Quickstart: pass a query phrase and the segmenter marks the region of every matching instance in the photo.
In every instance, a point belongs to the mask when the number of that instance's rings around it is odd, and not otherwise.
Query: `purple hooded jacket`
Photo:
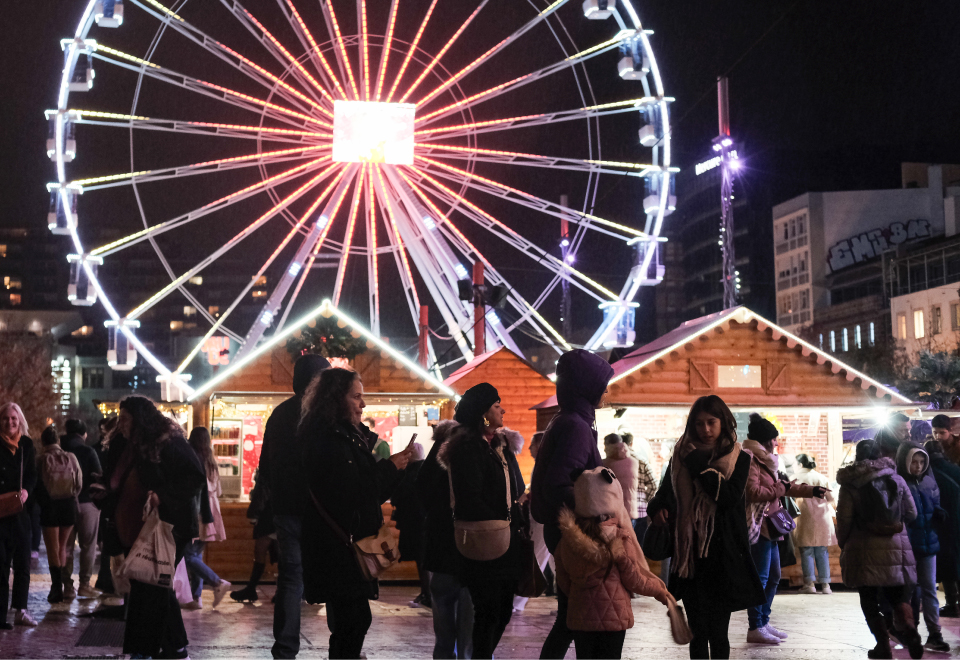
[[[563,505],[574,507],[572,472],[579,469],[588,470],[601,466],[601,458],[598,446],[598,436],[595,426],[595,411],[613,374],[613,368],[603,359],[587,351],[578,349],[565,353],[557,363],[557,397],[560,410],[548,426],[539,451],[531,481],[531,509],[534,519],[544,524],[544,538],[549,551],[554,552],[561,537],[557,523],[559,512]]]

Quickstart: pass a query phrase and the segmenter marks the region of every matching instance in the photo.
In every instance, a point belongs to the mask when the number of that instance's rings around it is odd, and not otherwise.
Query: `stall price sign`
[[[399,426],[418,426],[417,410],[415,405],[401,405],[399,408]]]

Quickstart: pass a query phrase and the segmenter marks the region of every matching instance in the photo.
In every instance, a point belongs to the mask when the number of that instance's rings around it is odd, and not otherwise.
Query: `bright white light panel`
[[[333,158],[334,162],[359,163],[382,163],[398,165],[412,165],[414,157],[414,118],[416,105],[412,104],[382,103],[338,100],[334,102],[334,125]]]

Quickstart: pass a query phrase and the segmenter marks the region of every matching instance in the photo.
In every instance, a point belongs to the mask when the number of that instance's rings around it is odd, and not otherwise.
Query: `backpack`
[[[77,495],[81,489],[82,478],[78,463],[72,453],[61,450],[44,453],[41,474],[44,486],[52,500],[68,499]]]
[[[892,536],[901,532],[904,528],[898,493],[898,486],[895,480],[888,477],[881,477],[861,486],[858,490],[860,502],[859,521],[862,528],[869,533],[880,536]]]

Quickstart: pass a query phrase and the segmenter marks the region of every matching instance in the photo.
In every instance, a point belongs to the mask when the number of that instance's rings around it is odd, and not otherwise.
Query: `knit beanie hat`
[[[756,441],[762,444],[765,444],[778,437],[779,433],[774,424],[757,413],[750,414],[750,421],[748,427],[748,438]]]
[[[454,419],[463,426],[474,428],[480,425],[484,414],[496,403],[501,400],[496,388],[488,383],[480,383],[467,390],[456,405]]]
[[[606,467],[598,467],[591,470],[584,471],[574,482],[575,515],[579,517],[590,518],[602,515],[618,516],[624,506],[622,488],[615,474]]]

